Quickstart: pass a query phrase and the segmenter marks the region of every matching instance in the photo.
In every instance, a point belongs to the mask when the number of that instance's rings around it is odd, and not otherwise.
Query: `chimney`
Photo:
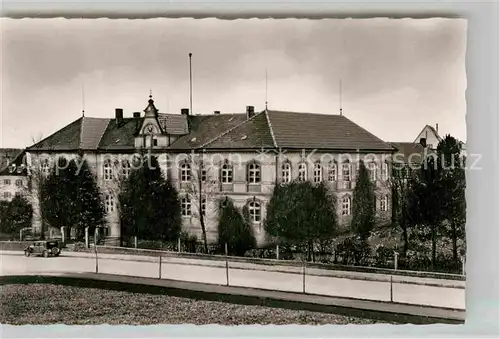
[[[427,147],[426,140],[426,138],[421,138],[420,140],[420,144],[425,148]]]
[[[214,111],[215,116],[216,115],[219,115],[220,113],[220,111]]]
[[[123,109],[119,108],[116,108],[115,111],[115,116],[117,125],[121,125],[123,121]]]
[[[184,115],[189,115],[189,109],[187,108],[182,108],[181,110],[181,114]]]
[[[249,119],[254,116],[254,106],[247,106],[246,109],[247,119]]]
[[[140,118],[140,112],[134,112],[133,115],[134,118]]]
[[[438,123],[436,123],[436,128],[435,126],[436,132],[437,134],[438,132]]]

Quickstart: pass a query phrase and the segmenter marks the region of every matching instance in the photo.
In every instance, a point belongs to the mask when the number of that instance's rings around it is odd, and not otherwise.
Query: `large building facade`
[[[247,206],[258,243],[264,243],[266,238],[263,226],[267,205],[275,183],[296,180],[309,180],[316,183],[327,182],[335,197],[340,227],[347,228],[352,217],[353,191],[360,161],[365,161],[376,188],[376,202],[377,219],[380,224],[389,224],[391,217],[391,192],[390,187],[391,157],[395,149],[342,115],[302,113],[268,110],[255,112],[253,106],[247,106],[245,113],[223,114],[217,111],[212,114],[193,115],[186,109],[182,109],[180,114],[160,114],[151,96],[143,113],[133,113],[133,117],[124,117],[123,110],[117,108],[113,119],[82,117],[26,150],[29,169],[42,175],[48,174],[49,169],[58,157],[72,158],[83,157],[96,175],[107,213],[106,243],[116,243],[120,237],[118,195],[121,181],[134,169],[135,159],[146,152],[156,156],[164,173],[178,190],[182,210],[183,228],[192,234],[201,235],[200,214],[204,216],[209,241],[217,241],[217,205],[230,198],[238,207]],[[34,221],[34,228],[40,228],[40,218]],[[39,208],[34,200],[35,216]]]

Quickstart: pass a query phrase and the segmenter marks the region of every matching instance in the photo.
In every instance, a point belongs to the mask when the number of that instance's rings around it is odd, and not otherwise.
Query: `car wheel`
[[[44,250],[43,253],[43,255],[46,259],[49,255],[48,251]]]
[[[29,251],[25,251],[24,254],[27,258],[28,257],[30,256],[30,252]]]

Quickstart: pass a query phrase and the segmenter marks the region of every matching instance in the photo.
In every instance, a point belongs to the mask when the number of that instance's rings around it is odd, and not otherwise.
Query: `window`
[[[158,139],[154,138],[156,139],[153,139],[153,146],[158,146]]]
[[[351,198],[349,197],[344,197],[342,200],[342,216],[346,216],[351,214]]]
[[[49,160],[47,159],[43,159],[42,161],[41,159],[40,169],[43,175],[48,176],[49,174],[50,169],[49,164]]]
[[[4,192],[4,194],[3,195],[5,199],[10,199],[12,195],[11,194],[10,192]]]
[[[186,163],[183,163],[181,166],[181,182],[189,182],[191,179],[191,168],[190,164]]]
[[[11,183],[10,179],[4,179],[4,185],[10,185]]]
[[[23,182],[22,179],[17,179],[15,182],[15,183],[17,187],[21,187],[23,186]]]
[[[348,162],[342,164],[342,179],[344,182],[348,182],[351,181],[351,176],[350,163]]]
[[[201,213],[204,217],[206,214],[206,197],[202,197],[201,202]]]
[[[106,159],[104,162],[103,168],[104,170],[104,179],[107,180],[112,180],[113,178],[113,171],[111,161],[110,159]]]
[[[384,162],[382,164],[381,175],[383,181],[384,179],[384,181],[388,179],[388,163]]]
[[[261,207],[259,202],[257,201],[251,201],[248,206],[249,208],[249,213],[251,221],[255,223],[259,223],[261,220]]]
[[[331,182],[335,182],[337,179],[337,167],[336,163],[332,161],[332,162],[329,163],[328,172],[328,181]]]
[[[287,183],[289,183],[291,180],[291,164],[288,162],[286,162],[282,164],[282,172],[281,174],[282,182]]]
[[[122,175],[126,178],[128,178],[130,174],[131,169],[131,165],[129,161],[127,160],[123,160],[122,163]]]
[[[191,201],[189,196],[183,196],[185,197],[181,198],[181,215],[184,216],[191,216]]]
[[[221,179],[222,183],[232,183],[233,179],[233,170],[232,166],[227,163],[224,163],[221,170]]]
[[[313,177],[313,181],[316,183],[318,183],[322,181],[322,168],[321,163],[315,163],[314,168]]]
[[[248,183],[252,184],[256,184],[260,183],[261,179],[260,166],[258,163],[254,162],[253,162],[249,164],[247,168],[248,172]]]
[[[114,199],[112,195],[111,194],[107,194],[105,198],[105,210],[108,214],[109,213],[114,211]]]
[[[208,181],[207,180],[207,170],[204,164],[203,163],[199,166],[201,167],[200,170],[201,181],[204,182]]]
[[[307,179],[307,167],[305,163],[300,163],[298,169],[299,173],[298,174],[298,180],[301,181],[306,181]]]
[[[380,201],[380,210],[383,211],[388,211],[388,206],[389,198],[386,194],[386,196],[383,196]]]
[[[370,177],[370,178],[372,181],[376,181],[376,163],[374,162],[370,162],[368,165],[368,169]]]

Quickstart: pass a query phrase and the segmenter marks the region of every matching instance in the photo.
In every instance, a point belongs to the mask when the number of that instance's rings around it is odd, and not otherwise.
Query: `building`
[[[0,149],[0,200],[11,201],[14,196],[21,194],[26,194],[28,186],[27,167],[25,163],[25,152],[21,149]]]
[[[438,125],[436,122],[436,126],[435,128],[429,125],[424,126],[422,130],[417,136],[413,143],[419,143],[423,145],[425,147],[427,147],[432,150],[435,150],[442,139],[439,135],[438,132]]]
[[[337,198],[337,207],[340,223],[343,227],[348,227],[352,211],[352,194],[356,179],[359,160],[365,160],[376,186],[378,220],[382,223],[390,221],[391,214],[390,189],[388,183],[390,176],[390,159],[394,148],[342,115],[287,112],[266,109],[256,113],[253,106],[247,106],[245,113],[225,114],[216,111],[212,114],[192,115],[188,109],[182,109],[180,114],[167,114],[158,112],[151,95],[144,113],[133,113],[133,117],[125,117],[122,109],[116,108],[114,119],[82,117],[27,149],[30,166],[46,174],[52,163],[57,157],[73,158],[82,154],[96,174],[108,214],[106,235],[108,244],[119,240],[120,232],[116,202],[119,189],[116,178],[129,176],[134,157],[146,151],[156,155],[164,172],[179,191],[181,200],[183,224],[184,229],[197,235],[201,233],[198,215],[204,213],[209,241],[216,241],[216,212],[219,202],[231,198],[237,206],[248,206],[258,243],[264,242],[263,220],[266,212],[266,205],[276,182],[298,180],[327,181]],[[193,180],[195,173],[194,158],[203,157],[200,175],[206,183],[200,193],[202,197],[201,212],[194,203]],[[33,227],[39,227],[39,220]]]

